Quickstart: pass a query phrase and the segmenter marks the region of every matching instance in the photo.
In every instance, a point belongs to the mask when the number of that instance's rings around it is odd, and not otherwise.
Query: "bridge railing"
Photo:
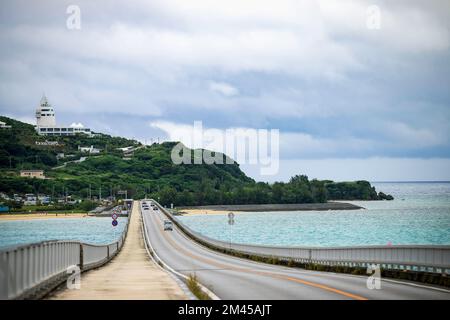
[[[96,245],[84,243],[76,241],[47,241],[9,248],[0,251],[0,300],[11,299],[34,299],[42,297],[67,279],[70,274],[68,272],[69,268],[76,266],[82,271],[84,271],[101,266],[113,258],[121,249],[124,243],[128,229],[128,218],[126,225],[119,239],[112,243],[104,245]]]
[[[338,265],[356,267],[366,267],[373,264],[378,265],[385,269],[421,271],[435,273],[450,274],[450,246],[440,245],[409,245],[375,246],[335,247],[305,247],[299,246],[285,247],[258,245],[243,244],[223,241],[211,238],[191,229],[173,215],[167,210],[158,204],[163,213],[177,225],[183,232],[196,241],[223,251],[230,251],[253,256],[259,256],[267,258],[275,258],[288,261],[291,260],[303,263],[310,263],[326,265]]]

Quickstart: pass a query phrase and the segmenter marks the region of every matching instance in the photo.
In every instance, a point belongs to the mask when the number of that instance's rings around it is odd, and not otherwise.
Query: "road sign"
[[[118,225],[118,221],[117,220],[113,220],[112,222],[112,226],[116,227]]]
[[[117,213],[113,213],[112,218],[113,220],[117,220],[118,216]]]

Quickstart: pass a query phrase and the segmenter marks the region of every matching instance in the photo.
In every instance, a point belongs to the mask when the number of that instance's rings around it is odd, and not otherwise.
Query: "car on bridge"
[[[169,220],[164,220],[164,231],[172,231],[173,229],[173,225],[171,221]]]

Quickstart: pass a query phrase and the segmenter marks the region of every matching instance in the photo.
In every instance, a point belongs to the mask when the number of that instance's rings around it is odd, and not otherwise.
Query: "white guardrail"
[[[337,247],[284,247],[242,244],[222,241],[208,237],[188,227],[159,204],[155,200],[151,200],[156,203],[165,215],[170,219],[187,235],[198,242],[225,251],[231,251],[244,254],[269,258],[277,258],[281,260],[291,260],[302,263],[309,263],[327,265],[338,265],[354,267],[367,267],[374,264],[384,269],[401,270],[407,270],[433,273],[450,274],[450,246],[440,245],[409,245],[375,246]]]
[[[69,268],[76,266],[83,272],[100,266],[112,259],[121,249],[125,240],[128,229],[128,219],[126,225],[118,241],[105,245],[97,245],[84,243],[76,241],[48,241],[9,248],[0,251],[0,300],[11,299],[34,299],[42,297],[66,280],[70,274],[68,272]]]

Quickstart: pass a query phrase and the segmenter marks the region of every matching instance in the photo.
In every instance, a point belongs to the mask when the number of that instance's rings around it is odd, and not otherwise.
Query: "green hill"
[[[55,197],[61,196],[66,192],[76,198],[86,198],[90,195],[97,196],[101,192],[103,198],[115,193],[119,190],[127,190],[129,197],[140,198],[147,196],[157,198],[164,204],[187,205],[283,203],[301,203],[324,202],[330,199],[365,200],[375,200],[385,197],[376,192],[369,182],[365,181],[338,183],[327,181],[309,180],[305,175],[294,176],[288,183],[276,183],[272,184],[256,182],[241,171],[237,163],[227,164],[176,165],[172,163],[170,155],[175,142],[169,142],[144,146],[137,141],[101,134],[89,137],[83,135],[60,137],[38,136],[32,125],[4,117],[0,119],[13,127],[0,130],[0,191],[9,195],[26,193],[45,194]],[[23,169],[44,169],[47,179],[32,179],[19,177],[19,171]],[[78,163],[73,161],[81,158],[83,154],[78,150],[78,146],[92,146],[101,150],[99,154],[88,156],[86,160]],[[131,157],[124,158],[122,151],[116,149],[131,146],[136,149]],[[62,159],[56,158],[61,152],[66,156]],[[53,143],[53,145],[41,145],[45,141]]]

